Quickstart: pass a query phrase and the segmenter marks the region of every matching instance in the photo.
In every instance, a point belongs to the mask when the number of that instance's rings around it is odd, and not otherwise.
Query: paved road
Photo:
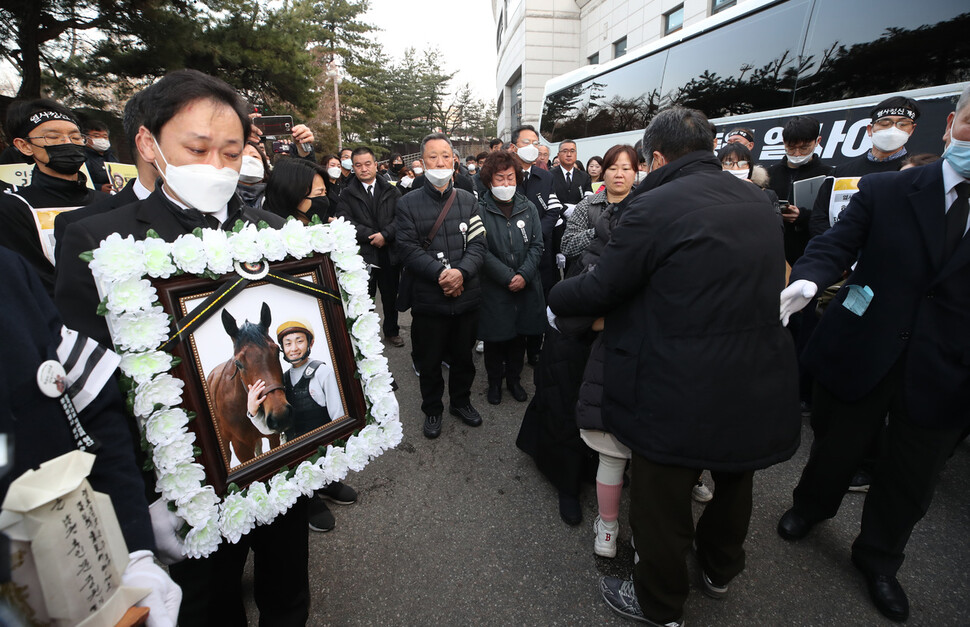
[[[432,441],[423,438],[417,378],[410,367],[409,317],[401,317],[406,348],[388,348],[386,352],[398,382],[405,441],[347,481],[361,493],[357,505],[334,508],[338,527],[328,534],[311,533],[311,625],[550,625],[631,624],[611,612],[598,596],[597,578],[604,574],[628,577],[632,568],[628,494],[624,492],[621,513],[620,551],[613,561],[593,556],[591,524],[596,515],[593,485],[583,488],[584,522],[575,528],[559,521],[556,491],[539,475],[531,459],[513,445],[526,404],[505,398],[499,407],[486,404],[482,356],[476,355],[477,375],[472,400],[484,417],[484,426],[473,429],[446,415],[442,436]],[[812,431],[804,426],[801,449],[793,459],[755,475],[753,514],[747,544],[747,569],[732,583],[728,598],[716,602],[700,594],[695,563],[691,563],[694,586],[685,610],[688,625],[889,625],[868,601],[864,585],[849,561],[849,548],[858,529],[863,496],[849,493],[838,516],[795,545],[781,540],[774,531],[777,519],[790,504],[790,495],[806,459]],[[900,579],[911,600],[911,625],[970,625],[970,445],[963,443],[944,472],[930,513],[915,529]],[[525,386],[532,396],[531,370],[527,365]],[[251,624],[255,625],[255,607],[250,608]]]

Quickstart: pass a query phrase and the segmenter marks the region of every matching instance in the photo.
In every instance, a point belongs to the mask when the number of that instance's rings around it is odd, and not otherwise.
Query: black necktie
[[[957,198],[951,205],[946,213],[945,228],[944,261],[949,260],[963,238],[967,225],[968,215],[970,215],[970,203],[967,198],[970,194],[970,183],[962,182],[956,186]]]
[[[571,172],[566,172],[566,175],[567,189],[571,188]]]
[[[373,197],[373,184],[369,184],[367,187],[367,191],[370,196]]]
[[[529,170],[525,170],[524,172],[523,170],[523,184],[527,184],[530,174]]]
[[[207,228],[216,230],[220,229],[221,224],[219,220],[214,216],[210,214],[204,214],[203,218],[206,224]]]

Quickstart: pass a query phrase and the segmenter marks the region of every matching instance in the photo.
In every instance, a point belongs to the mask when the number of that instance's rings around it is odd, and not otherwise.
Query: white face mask
[[[895,127],[887,129],[873,132],[871,139],[873,146],[884,152],[894,152],[906,144],[910,136],[909,134]]]
[[[530,163],[535,162],[538,157],[538,147],[533,144],[529,144],[526,146],[517,148],[517,154],[523,162]]]
[[[335,166],[327,169],[327,173],[330,178],[334,179],[338,179],[341,175],[341,169]]]
[[[186,204],[204,213],[214,213],[225,207],[234,194],[239,178],[239,172],[230,167],[216,168],[209,164],[189,164],[181,166],[171,165],[164,156],[156,139],[152,137],[156,148],[166,166],[163,172],[158,163],[154,164],[160,171],[166,186]]]
[[[476,171],[477,167],[475,164],[469,164],[467,167],[467,168],[470,173],[474,173]]]
[[[750,171],[750,169],[744,169],[740,170],[725,170],[740,179],[747,179]]]
[[[424,169],[421,167],[413,167],[413,172],[415,176],[419,176],[424,173]]]
[[[797,166],[799,166],[809,162],[813,157],[815,153],[810,153],[806,155],[798,155],[794,156],[786,153],[786,156],[788,163]]]
[[[349,159],[345,159],[341,161],[341,167],[345,170],[349,171],[353,169],[353,165],[351,160]]]
[[[498,200],[504,202],[510,201],[514,196],[516,192],[516,186],[491,186],[491,194]]]
[[[100,152],[106,152],[110,147],[110,140],[107,138],[92,138],[91,144],[94,149]]]
[[[440,169],[430,169],[425,172],[425,177],[436,187],[442,187],[448,184],[451,180],[454,174],[454,170],[447,168],[442,168]]]
[[[239,179],[242,183],[258,183],[263,179],[265,174],[263,164],[260,158],[248,156],[243,156]]]

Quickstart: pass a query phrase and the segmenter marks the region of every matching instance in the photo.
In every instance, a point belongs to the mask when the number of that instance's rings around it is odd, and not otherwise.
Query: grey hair
[[[970,85],[967,85],[962,92],[957,103],[954,111],[958,113],[962,111],[966,107],[970,106]]]
[[[425,153],[426,144],[431,141],[440,140],[447,142],[450,150],[454,153],[454,148],[449,138],[443,133],[432,133],[425,136],[422,140],[420,146],[420,152],[423,162],[423,157]]]
[[[653,151],[660,152],[669,163],[694,151],[710,151],[714,137],[708,120],[702,112],[680,106],[674,106],[658,113],[650,123],[644,133],[641,149],[641,154],[647,159],[648,165],[652,160]]]

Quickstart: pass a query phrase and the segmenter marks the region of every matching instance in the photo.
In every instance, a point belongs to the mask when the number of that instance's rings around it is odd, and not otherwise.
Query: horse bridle
[[[285,395],[285,387],[281,384],[265,387],[262,395],[264,398],[269,395],[269,393],[279,390],[283,390]],[[241,368],[234,363],[233,365],[234,371],[230,377],[230,380],[235,378]],[[241,376],[239,379],[244,391],[248,393],[248,387]]]

